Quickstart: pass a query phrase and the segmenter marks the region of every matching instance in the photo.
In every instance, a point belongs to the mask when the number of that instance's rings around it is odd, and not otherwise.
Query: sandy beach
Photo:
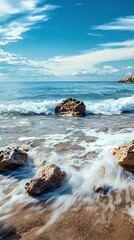
[[[134,237],[134,233],[133,229],[134,225],[134,222],[130,216],[126,212],[126,204],[122,203],[122,204],[116,207],[114,211],[105,208],[104,202],[101,206],[97,206],[98,210],[93,210],[97,205],[89,206],[78,206],[69,210],[64,214],[51,226],[47,229],[43,230],[43,233],[39,234],[39,231],[43,229],[49,218],[51,214],[50,206],[45,207],[45,211],[39,212],[35,212],[27,208],[19,210],[17,214],[6,222],[8,222],[11,229],[7,235],[1,239],[10,240],[19,240],[17,239],[28,240],[32,239],[37,240],[53,240],[57,239],[59,240],[63,239],[68,240],[77,240],[75,239],[84,240],[98,240],[96,239],[105,240],[115,240],[113,239],[122,240],[132,240]]]

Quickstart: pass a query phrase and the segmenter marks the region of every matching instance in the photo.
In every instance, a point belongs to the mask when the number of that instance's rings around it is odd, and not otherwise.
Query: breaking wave
[[[21,114],[28,115],[34,115],[34,114],[38,115],[42,114],[47,115],[53,115],[55,111],[54,112],[56,105],[61,101],[54,101],[56,100],[50,101],[46,100],[42,102],[25,102],[17,104],[13,104],[5,105],[4,104],[0,105],[0,114],[7,113]]]
[[[87,113],[98,114],[103,114],[107,115],[120,114],[127,112],[133,112],[134,110],[134,96],[130,96],[132,97],[120,98],[116,100],[112,99],[109,99],[104,101],[92,103],[88,102],[86,102],[86,105]]]
[[[130,96],[132,97],[121,98],[114,100],[115,99],[110,99],[102,101],[94,102],[85,102],[86,107],[86,111],[87,115],[90,114],[103,114],[107,115],[120,114],[128,112],[133,112],[134,110],[134,96]],[[38,102],[25,102],[17,104],[11,104],[7,105],[3,104],[0,105],[0,114],[7,113],[19,114],[30,115],[34,115],[34,114],[38,115],[42,114],[47,115],[54,115],[55,113],[55,106],[61,102],[61,100],[56,101],[56,100],[51,101],[45,100],[46,101]]]

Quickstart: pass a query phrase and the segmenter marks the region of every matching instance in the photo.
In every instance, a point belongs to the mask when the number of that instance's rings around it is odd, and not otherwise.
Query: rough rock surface
[[[118,81],[121,83],[134,83],[134,75],[127,77],[125,79]]]
[[[113,150],[113,154],[119,164],[126,169],[128,169],[134,171],[134,140],[130,142],[120,146],[121,147],[116,148]]]
[[[83,116],[85,113],[86,107],[84,103],[75,99],[71,98],[69,98],[63,101],[62,102],[61,104],[57,105],[55,109],[55,113],[58,113],[62,115],[80,116]]]
[[[26,153],[27,152],[16,147],[7,147],[9,148],[5,148],[5,149],[0,151],[0,171],[4,171],[10,169],[17,168],[15,167],[23,166],[26,162],[28,158],[28,154]]]
[[[31,180],[25,184],[25,188],[30,195],[39,195],[48,190],[50,190],[54,188],[59,187],[61,182],[64,178],[65,176],[65,172],[61,171],[59,167],[54,164],[48,164],[43,167],[37,176],[37,177]]]

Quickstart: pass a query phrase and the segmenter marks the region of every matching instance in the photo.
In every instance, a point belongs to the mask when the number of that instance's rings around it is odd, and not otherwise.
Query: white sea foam
[[[129,112],[134,111],[134,96],[130,96],[132,97],[120,98],[116,100],[112,99],[109,99],[101,102],[89,103],[91,102],[86,102],[87,113],[98,114],[104,114],[108,115],[117,114],[121,114],[123,112]]]
[[[18,138],[18,141],[23,142],[21,141],[34,140],[39,139],[39,138],[32,136],[34,137],[22,137]]]
[[[97,129],[91,129],[87,126],[83,126],[83,135],[96,137],[96,140],[92,142],[88,142],[80,138],[80,142],[71,135],[78,129],[75,128],[67,134],[57,134],[57,132],[49,135],[45,135],[45,141],[43,143],[42,152],[40,148],[34,148],[29,154],[36,166],[46,160],[49,163],[54,163],[66,172],[66,177],[60,188],[44,194],[38,199],[44,201],[48,201],[53,200],[53,213],[47,224],[41,229],[40,233],[52,224],[66,211],[75,204],[90,204],[94,203],[94,197],[93,186],[99,184],[108,186],[114,190],[118,190],[119,194],[114,203],[110,194],[108,195],[109,199],[108,206],[104,207],[112,210],[113,212],[115,205],[121,204],[121,194],[122,190],[126,190],[126,203],[131,202],[131,208],[127,207],[126,210],[134,219],[134,201],[131,197],[128,190],[130,189],[134,192],[134,178],[132,174],[128,172],[125,176],[123,169],[117,165],[111,153],[112,149],[124,143],[132,140],[134,136],[134,129],[128,129],[132,132],[124,131],[114,132],[109,130],[108,132],[97,132]],[[38,200],[27,195],[26,191],[24,189],[25,183],[35,175],[40,170],[31,164],[30,165],[15,171],[6,176],[0,175],[1,188],[0,189],[0,211],[1,215],[8,215],[10,213],[10,209],[17,204],[26,205],[32,202],[38,202]],[[78,148],[75,152],[77,155],[77,159],[81,164],[81,156],[79,153],[79,147],[83,148],[82,152],[83,156],[83,163],[85,163],[84,155],[94,150],[98,154],[94,160],[90,157],[86,160],[86,164],[82,166],[79,170],[71,166],[75,163],[76,157],[71,155],[70,150],[65,153],[65,155],[55,152],[56,144],[62,143],[63,145],[67,143],[71,145],[73,152],[73,144],[77,144]],[[101,166],[105,167],[105,171],[103,177],[100,173]],[[47,158],[47,152],[45,152],[45,148],[49,149],[50,154]]]
[[[42,102],[25,102],[18,104],[11,104],[7,105],[1,104],[0,107],[0,114],[5,113],[13,113],[30,114],[42,114],[49,115],[54,114],[54,110],[56,106],[59,102],[60,101],[48,101],[46,100]]]
[[[68,163],[62,162],[61,164],[61,159],[58,155],[53,158],[53,162],[61,167],[67,173],[67,177],[65,182],[59,190],[55,192],[56,200],[53,205],[53,213],[49,221],[44,227],[40,229],[37,234],[40,234],[52,224],[66,211],[75,204],[94,204],[94,199],[93,188],[96,184],[96,186],[107,186],[113,190],[118,190],[116,199],[114,201],[110,193],[107,195],[109,199],[107,206],[103,206],[113,212],[115,208],[115,205],[119,205],[122,201],[121,192],[126,189],[126,204],[131,202],[131,208],[127,206],[126,211],[133,219],[134,217],[134,202],[130,195],[129,190],[134,190],[134,178],[132,174],[128,172],[124,174],[124,171],[116,162],[111,153],[112,149],[125,142],[132,140],[134,136],[134,129],[131,133],[125,132],[127,133],[118,132],[120,133],[101,133],[103,132],[98,133],[92,129],[88,129],[88,134],[85,128],[86,134],[90,136],[91,132],[94,136],[98,135],[98,139],[94,142],[90,144],[82,141],[80,145],[85,148],[85,152],[95,151],[98,152],[98,156],[94,161],[89,157],[88,165],[86,165],[79,170],[79,171],[72,167]],[[100,174],[100,170],[103,165],[105,170],[104,175]],[[52,197],[51,193],[48,195]],[[98,200],[99,203],[99,197]]]
[[[132,97],[120,98],[116,100],[112,99],[110,99],[100,102],[85,102],[87,114],[104,114],[109,115],[116,114],[120,114],[123,112],[129,112],[134,111],[134,96],[130,96]],[[25,102],[18,104],[11,104],[7,105],[1,104],[0,107],[0,114],[5,113],[32,114],[37,114],[54,115],[55,113],[55,109],[56,105],[60,103],[63,100],[58,100],[57,102],[56,100],[50,101],[46,100],[42,102]]]
[[[29,126],[30,124],[29,120],[27,119],[23,120],[20,121],[20,126]]]

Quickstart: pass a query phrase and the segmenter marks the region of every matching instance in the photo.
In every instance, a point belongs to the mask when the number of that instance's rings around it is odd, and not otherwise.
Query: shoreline
[[[61,239],[70,240],[77,240],[75,239],[84,240],[93,240],[97,239],[102,240],[115,240],[113,239],[122,240],[132,240],[134,236],[133,228],[134,224],[134,220],[131,219],[125,211],[125,203],[121,203],[120,205],[116,207],[114,211],[107,209],[105,209],[105,203],[98,207],[98,211],[91,210],[91,208],[96,207],[96,204],[89,206],[77,206],[72,208],[59,217],[57,221],[40,234],[38,236],[39,231],[43,229],[51,214],[51,210],[49,206],[45,207],[45,211],[35,212],[34,213],[32,209],[30,210],[27,208],[20,210],[17,214],[7,221],[12,228],[12,230],[4,240],[20,240],[31,240],[29,239],[38,240],[56,240],[54,239],[63,240]],[[106,201],[103,198],[101,202]]]
[[[122,170],[112,156],[112,150],[123,144],[133,140],[134,134],[134,113],[129,114],[133,105],[133,96],[131,104],[127,96],[124,108],[130,110],[128,114],[114,114],[108,115],[99,113],[102,111],[113,111],[122,109],[119,101],[115,99],[110,100],[111,105],[106,104],[110,101],[105,101],[106,105],[97,105],[98,114],[90,115],[81,118],[64,116],[55,116],[20,114],[12,113],[8,111],[0,116],[1,125],[0,132],[0,147],[3,148],[13,143],[17,146],[32,146],[28,151],[28,164],[21,168],[0,175],[1,186],[0,193],[0,197],[1,203],[0,207],[1,217],[1,228],[3,223],[8,224],[7,229],[9,236],[3,238],[6,240],[63,240],[99,240],[130,240],[134,238],[133,230],[134,208],[134,196],[132,192],[134,189],[133,185],[134,179],[133,175]],[[36,177],[39,172],[41,167],[47,163],[57,165],[62,171],[66,172],[66,177],[61,186],[53,191],[44,193],[41,197],[33,198],[28,195],[25,189],[25,183]],[[100,192],[94,192],[94,187],[100,185],[108,187],[109,192],[102,196]],[[36,233],[49,223],[50,215],[54,222],[42,235],[36,236]],[[37,110],[47,111],[44,106],[37,106]],[[122,191],[126,191],[125,197],[120,196]],[[101,93],[96,91],[97,96],[103,94],[103,88]],[[11,211],[15,212],[13,216],[10,216]],[[120,94],[125,94],[124,90]]]

